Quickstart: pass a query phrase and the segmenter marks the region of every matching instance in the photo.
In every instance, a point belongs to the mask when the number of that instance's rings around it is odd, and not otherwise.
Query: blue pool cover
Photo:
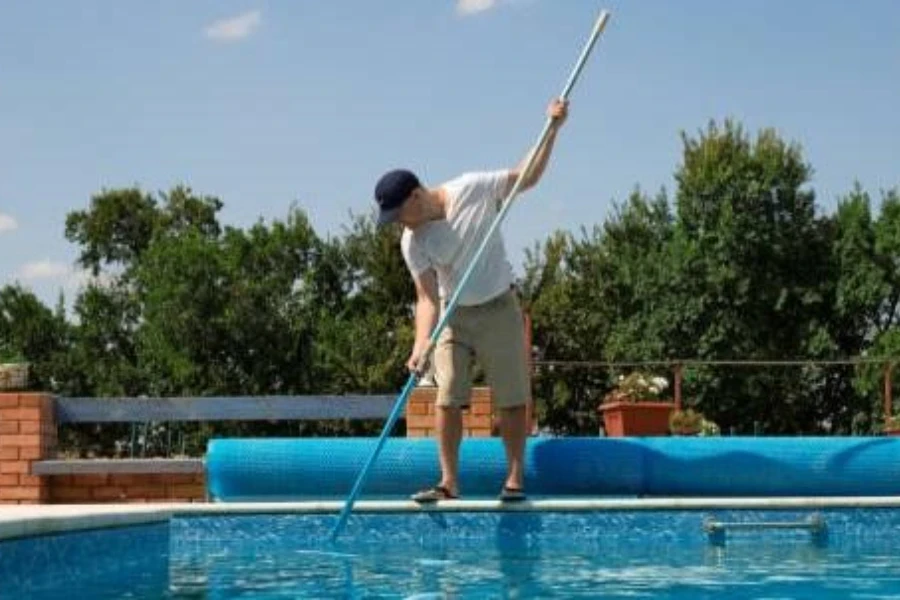
[[[696,497],[873,496],[900,495],[900,437],[731,437],[565,438],[537,437],[528,439],[526,450],[526,486],[530,496],[689,496]],[[210,442],[206,458],[207,482],[210,498],[217,501],[276,501],[345,498],[378,440],[374,438],[300,438],[296,439],[217,439]],[[413,491],[438,481],[436,440],[428,438],[389,438],[372,468],[361,498],[407,498]],[[496,497],[505,476],[505,454],[500,438],[465,438],[460,453],[460,484],[465,498]]]

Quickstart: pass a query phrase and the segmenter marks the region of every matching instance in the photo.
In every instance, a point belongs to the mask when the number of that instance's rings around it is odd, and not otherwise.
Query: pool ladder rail
[[[710,544],[717,546],[724,546],[726,541],[726,532],[770,530],[804,530],[808,532],[812,543],[817,546],[822,546],[827,543],[828,535],[828,529],[826,521],[820,513],[816,512],[810,515],[806,519],[799,521],[789,521],[725,522],[719,521],[712,517],[707,517],[703,522],[703,530],[706,534]]]

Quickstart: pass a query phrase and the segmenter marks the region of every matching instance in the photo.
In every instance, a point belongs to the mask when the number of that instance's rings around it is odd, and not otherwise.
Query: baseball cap
[[[412,192],[421,185],[416,175],[407,169],[395,169],[385,173],[378,181],[375,188],[375,199],[379,206],[378,224],[383,225],[397,221],[402,206]]]

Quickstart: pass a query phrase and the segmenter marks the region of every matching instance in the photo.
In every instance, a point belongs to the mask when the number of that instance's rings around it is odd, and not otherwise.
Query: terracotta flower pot
[[[669,417],[674,408],[674,402],[638,402],[616,402],[600,404],[599,410],[602,412],[607,436],[613,437],[634,436],[664,436],[669,434]]]

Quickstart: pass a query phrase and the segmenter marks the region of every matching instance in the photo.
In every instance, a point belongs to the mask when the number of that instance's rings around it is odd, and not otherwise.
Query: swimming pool
[[[381,503],[375,511],[363,506],[351,518],[344,534],[333,546],[327,539],[336,517],[330,505],[267,507],[181,507],[166,520],[138,525],[0,541],[0,598],[51,598],[537,598],[597,597],[604,598],[882,598],[900,596],[900,511],[890,501],[855,503],[837,498],[820,501],[782,502],[779,508],[764,508],[764,501],[699,502],[635,501],[559,504],[535,502],[514,510],[496,510],[491,503],[460,503],[446,509],[411,510],[407,503]],[[750,523],[785,527],[731,529],[727,525]],[[709,523],[725,524],[724,540]]]

